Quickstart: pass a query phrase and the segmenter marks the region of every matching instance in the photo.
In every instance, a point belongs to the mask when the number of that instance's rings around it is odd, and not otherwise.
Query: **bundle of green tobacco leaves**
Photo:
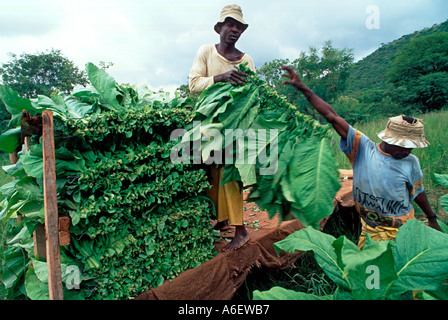
[[[33,114],[41,113],[44,108],[53,111],[58,201],[58,214],[70,217],[71,244],[61,248],[61,257],[65,299],[125,299],[134,297],[142,291],[161,285],[165,279],[171,279],[188,268],[195,267],[214,256],[210,220],[210,202],[202,195],[209,187],[205,172],[200,165],[172,163],[169,152],[174,144],[170,139],[170,134],[174,129],[184,127],[192,119],[192,107],[189,99],[171,98],[165,94],[156,94],[144,87],[118,85],[106,72],[89,63],[86,70],[93,87],[75,89],[71,95],[40,96],[33,100],[23,99],[8,88],[0,87],[0,95],[15,119],[19,117],[23,108]],[[11,220],[20,214],[24,220],[13,232],[6,255],[2,280],[11,298],[17,298],[21,293],[32,299],[48,299],[46,261],[35,254],[32,234],[38,224],[44,222],[42,145],[39,136],[35,135],[28,153],[20,152],[18,163],[3,168],[16,179],[0,188],[5,198],[0,216],[4,221]],[[0,148],[8,152],[15,150],[20,143],[13,119],[11,128],[0,142]]]
[[[193,124],[183,138],[184,143],[200,143],[203,161],[215,162],[219,160],[225,167],[222,184],[232,180],[242,181],[244,187],[252,186],[250,197],[259,207],[268,211],[271,217],[280,212],[280,219],[298,218],[304,225],[317,226],[319,220],[331,214],[333,210],[333,199],[340,187],[338,169],[328,140],[329,126],[321,124],[310,116],[301,113],[283,97],[279,95],[245,65],[240,65],[240,70],[248,74],[246,85],[235,87],[226,83],[218,83],[203,92],[199,98],[195,107],[196,113],[193,119]]]

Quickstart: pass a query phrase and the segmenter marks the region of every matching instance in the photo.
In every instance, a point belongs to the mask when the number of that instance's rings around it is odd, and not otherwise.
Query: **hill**
[[[408,43],[414,38],[425,36],[438,32],[448,32],[448,19],[445,22],[431,26],[433,27],[422,29],[411,34],[405,35],[398,39],[383,45],[375,51],[361,60],[354,64],[349,77],[347,87],[345,92],[348,94],[353,95],[369,89],[374,90],[382,90],[388,88],[389,85],[386,80],[387,72],[389,71],[392,62],[395,58],[398,52]]]

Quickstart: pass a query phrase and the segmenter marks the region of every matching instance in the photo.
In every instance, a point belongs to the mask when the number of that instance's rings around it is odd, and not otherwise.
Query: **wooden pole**
[[[59,225],[57,205],[56,177],[55,166],[54,136],[53,133],[53,116],[52,112],[45,110],[42,114],[42,122],[43,126],[42,131],[43,155],[43,169],[44,191],[45,220],[46,240],[46,254],[48,278],[49,296],[50,300],[63,300],[63,292],[60,257],[59,246]]]

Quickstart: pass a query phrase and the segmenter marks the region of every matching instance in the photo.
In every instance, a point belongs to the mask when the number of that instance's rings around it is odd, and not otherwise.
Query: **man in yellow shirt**
[[[255,71],[254,63],[251,57],[237,49],[235,45],[241,35],[248,26],[243,19],[243,15],[240,6],[236,5],[228,5],[223,8],[219,20],[213,29],[220,35],[220,42],[217,44],[207,44],[200,47],[194,60],[189,76],[189,88],[192,93],[199,93],[218,82],[226,82],[235,85],[240,85],[246,82],[245,76],[247,75],[236,68],[239,64],[247,62],[249,68]],[[223,251],[237,250],[250,240],[250,236],[244,226],[243,217],[243,204],[242,185],[237,181],[232,181],[220,187],[224,169],[224,165],[219,167],[215,164],[210,166],[210,175],[212,186],[208,194],[214,202],[217,214],[217,223],[213,228],[217,230],[228,230],[230,225],[236,226],[235,235],[231,242],[223,248]]]

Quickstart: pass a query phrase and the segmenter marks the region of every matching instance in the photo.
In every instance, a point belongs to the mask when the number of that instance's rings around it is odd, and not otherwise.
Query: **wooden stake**
[[[42,119],[43,127],[42,132],[43,154],[43,171],[45,218],[46,242],[46,254],[48,278],[49,296],[50,300],[63,300],[63,293],[59,245],[59,225],[57,205],[56,177],[55,166],[54,136],[53,133],[53,116],[52,112],[45,110],[42,114]]]
[[[44,224],[39,223],[33,233],[34,247],[34,252],[36,257],[38,256],[44,258],[42,259],[46,259],[47,254],[46,253],[46,237],[45,228]]]

